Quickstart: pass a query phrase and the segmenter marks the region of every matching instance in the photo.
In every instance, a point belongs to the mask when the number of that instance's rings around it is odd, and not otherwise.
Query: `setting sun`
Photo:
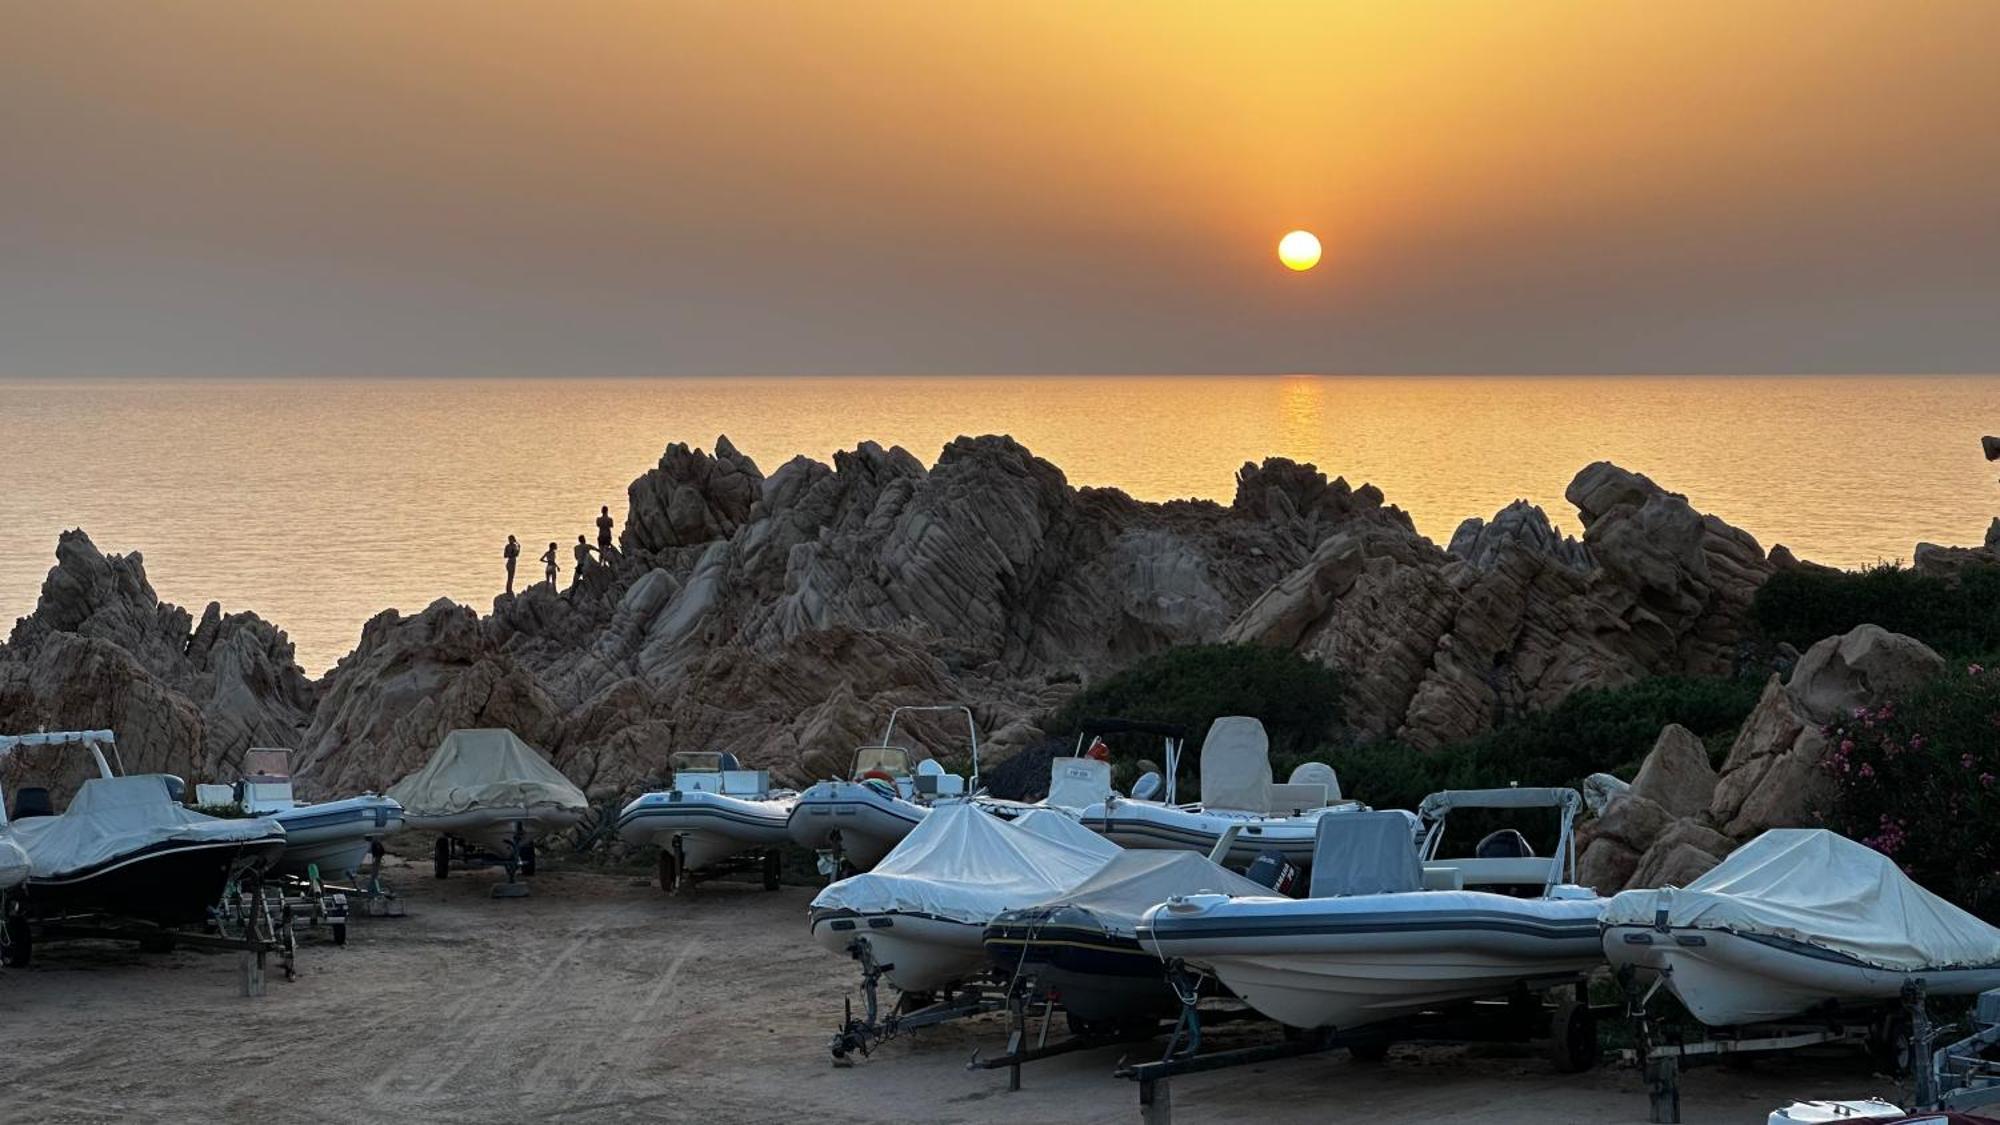
[[[1310,232],[1302,230],[1294,230],[1283,236],[1278,245],[1278,257],[1283,264],[1293,271],[1306,271],[1315,267],[1321,259],[1322,249],[1318,238]]]

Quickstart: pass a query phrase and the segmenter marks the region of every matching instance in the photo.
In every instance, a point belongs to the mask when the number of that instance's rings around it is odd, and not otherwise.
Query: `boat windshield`
[[[689,773],[711,773],[720,772],[724,769],[723,756],[720,752],[706,752],[689,751],[673,753],[670,757],[670,767],[675,774]]]
[[[851,776],[857,779],[872,771],[880,771],[894,778],[903,778],[911,775],[910,752],[902,747],[877,746],[860,748],[856,753],[854,767]]]

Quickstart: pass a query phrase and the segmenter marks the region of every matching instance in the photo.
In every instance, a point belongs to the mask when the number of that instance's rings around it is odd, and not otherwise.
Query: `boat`
[[[1909,1125],[1948,1125],[1947,1115],[1940,1113],[1926,1114],[1910,1119],[1898,1105],[1876,1098],[1854,1100],[1816,1100],[1795,1102],[1770,1114],[1766,1125],[1895,1125],[1900,1122]]]
[[[1272,783],[1268,737],[1261,722],[1254,717],[1232,716],[1215,719],[1204,739],[1200,755],[1201,804],[1174,805],[1172,782],[1175,764],[1170,756],[1162,800],[1111,797],[1088,805],[1078,813],[1084,824],[1127,849],[1177,849],[1208,853],[1233,827],[1236,837],[1222,863],[1242,869],[1270,851],[1302,872],[1311,866],[1318,822],[1324,816],[1355,811],[1364,806],[1342,798],[1336,773],[1325,763],[1309,762],[1298,767],[1285,784]]]
[[[937,806],[870,871],[831,883],[812,901],[809,920],[813,940],[830,951],[871,959],[886,981],[906,993],[928,992],[959,982],[981,971],[988,962],[982,936],[989,920],[1001,911],[1043,900],[1076,886],[1103,866],[1119,849],[1058,811],[1037,808],[1011,820],[995,817],[971,803],[961,802]]]
[[[1574,789],[1509,789],[1433,793],[1419,808],[1424,843],[1415,844],[1408,812],[1355,812],[1320,819],[1309,897],[1301,900],[1205,894],[1178,896],[1145,912],[1138,927],[1139,943],[1159,956],[1203,968],[1257,1011],[1291,1027],[1350,1029],[1551,983],[1572,983],[1604,960],[1596,931],[1604,900],[1570,882],[1575,867],[1571,827],[1582,800]],[[1439,856],[1451,812],[1466,809],[1555,809],[1561,819],[1552,856],[1534,857],[1516,832],[1495,833],[1471,857],[1446,859]]]
[[[469,862],[492,858],[505,865],[509,873],[535,874],[535,842],[577,824],[589,808],[585,795],[535,749],[507,729],[470,729],[450,731],[424,767],[392,786],[386,795],[402,806],[407,827],[441,834],[433,852],[436,878],[448,878],[455,852]]]
[[[658,846],[661,889],[672,891],[685,879],[751,859],[758,865],[766,891],[778,889],[779,847],[790,839],[789,818],[799,796],[790,790],[773,790],[767,770],[742,770],[732,754],[714,752],[681,752],[671,755],[672,776],[667,790],[643,794],[624,807],[616,824],[620,839],[629,847]]]
[[[373,793],[333,801],[310,803],[295,799],[289,768],[289,750],[253,747],[246,755],[244,775],[230,787],[196,786],[200,804],[206,807],[217,797],[235,811],[275,819],[286,831],[286,849],[274,869],[279,874],[302,876],[348,876],[358,871],[371,855],[381,855],[383,839],[403,829],[404,809],[395,799]]]
[[[26,853],[6,830],[7,822],[4,811],[0,811],[0,893],[18,886],[27,881],[30,871],[30,864]]]
[[[820,852],[822,872],[832,876],[870,869],[881,860],[940,803],[963,799],[978,789],[978,728],[969,708],[960,705],[900,706],[893,710],[878,744],[857,749],[848,778],[819,781],[799,794],[788,821],[788,835],[797,845]],[[941,712],[963,714],[969,731],[970,778],[949,772],[934,759],[916,761],[912,749],[895,743],[897,722],[903,715]],[[1016,815],[1028,807],[1010,802],[1002,815]],[[990,811],[1003,812],[996,804]]]
[[[999,912],[987,925],[982,936],[988,956],[1004,974],[1034,979],[1037,990],[1059,996],[1073,1030],[1080,1034],[1114,1032],[1173,1015],[1181,1001],[1167,983],[1162,959],[1140,945],[1136,928],[1146,910],[1173,897],[1209,893],[1236,896],[1270,895],[1270,889],[1190,851],[1121,850],[1094,874],[1070,890],[1030,906]]]
[[[39,919],[84,915],[106,915],[172,925],[204,922],[232,879],[269,868],[285,850],[285,831],[270,818],[216,818],[185,808],[176,800],[165,774],[88,778],[61,814],[16,820],[7,832],[30,859],[30,877],[8,894],[22,896],[28,916]]]
[[[1827,830],[1774,828],[1746,844],[1685,887],[1624,891],[1609,900],[1603,919],[1602,950],[1613,965],[1665,976],[1665,985],[1698,1021],[1717,1028],[1773,1021],[1824,1008],[1897,1001],[1906,983],[1921,979],[1927,995],[1965,995],[2000,987],[2000,931],[1915,884],[1883,853]]]

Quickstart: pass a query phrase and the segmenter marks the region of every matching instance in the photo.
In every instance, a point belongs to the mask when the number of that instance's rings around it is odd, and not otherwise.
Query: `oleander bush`
[[[1827,826],[1883,852],[1926,888],[1991,920],[2000,920],[2000,673],[1971,662],[1941,676],[1902,699],[1862,711],[1824,729],[1828,748],[1822,767],[1832,776],[1834,795]]]

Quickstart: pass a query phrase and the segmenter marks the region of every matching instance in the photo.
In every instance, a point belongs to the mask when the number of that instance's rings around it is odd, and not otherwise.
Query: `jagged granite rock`
[[[1772,568],[1752,537],[1691,507],[1643,476],[1600,462],[1582,470],[1567,489],[1585,527],[1582,543],[1559,536],[1536,508],[1516,502],[1487,522],[1463,524],[1449,552],[1386,520],[1342,529],[1325,539],[1306,561],[1248,608],[1223,634],[1226,640],[1277,645],[1336,664],[1346,670],[1347,709],[1360,732],[1430,748],[1485,731],[1506,716],[1548,707],[1582,687],[1616,687],[1655,673],[1723,674],[1731,671],[1745,631],[1751,597]]]
[[[1693,732],[1677,724],[1668,724],[1661,732],[1642,764],[1631,785],[1632,794],[1655,802],[1676,817],[1689,817],[1706,810],[1709,806],[1718,777],[1710,763],[1707,748]]]
[[[154,599],[136,559],[109,560],[68,545],[38,608],[0,656],[0,717],[24,726],[68,708],[49,668],[88,668],[109,701],[90,714],[118,714],[146,757],[204,777],[246,741],[297,745],[302,789],[318,796],[386,786],[416,767],[453,726],[512,727],[596,796],[634,791],[659,775],[675,749],[724,749],[793,783],[838,771],[898,703],[968,702],[994,759],[1041,737],[1034,724],[1083,684],[1169,646],[1221,640],[1279,645],[1342,668],[1350,720],[1362,735],[1396,735],[1422,748],[1486,730],[1504,716],[1553,704],[1580,687],[1618,685],[1651,673],[1727,671],[1752,590],[1770,568],[1754,541],[1637,475],[1600,463],[1570,486],[1584,525],[1581,541],[1561,536],[1538,509],[1517,502],[1438,549],[1376,491],[1281,458],[1242,466],[1231,502],[1141,503],[1114,489],[1073,488],[1058,469],[1005,436],[955,439],[929,468],[907,451],[866,442],[824,463],[797,457],[767,475],[722,438],[712,454],[676,442],[631,486],[621,549],[562,591],[539,583],[496,599],[487,617],[449,602],[369,621],[357,649],[315,685],[298,672],[282,635],[249,615],[189,614]],[[926,719],[912,729],[929,751],[962,754],[963,734]]]
[[[1851,717],[1855,710],[1910,691],[1943,672],[1945,663],[1942,657],[1919,640],[1866,623],[1838,637],[1828,637],[1814,644],[1801,656],[1785,688],[1795,710],[1809,721],[1824,724]]]
[[[119,757],[128,772],[168,772],[191,778],[220,776],[234,768],[251,745],[289,745],[297,741],[317,701],[314,687],[297,664],[286,634],[251,613],[225,614],[211,602],[197,624],[186,610],[160,600],[148,581],[140,554],[104,555],[80,529],[60,535],[55,558],[33,613],[17,621],[0,653],[0,731],[110,728],[118,734]],[[65,790],[85,775],[82,756],[42,749],[20,752],[0,765],[0,776],[10,784],[32,776],[49,779]]]

